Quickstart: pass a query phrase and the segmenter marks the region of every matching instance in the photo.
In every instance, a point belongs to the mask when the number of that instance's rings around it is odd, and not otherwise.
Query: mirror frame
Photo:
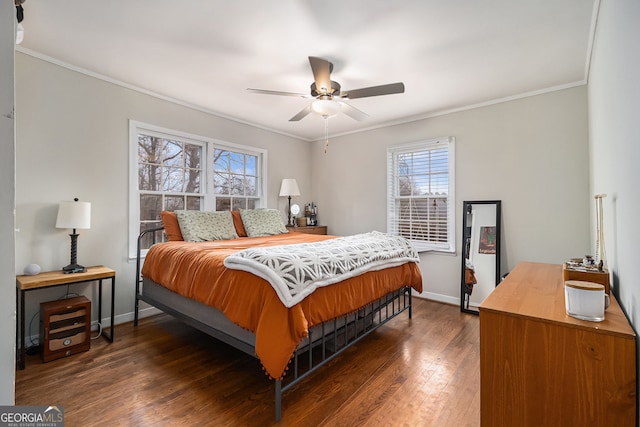
[[[460,300],[460,308],[461,312],[479,315],[479,310],[469,308],[469,296],[466,292],[465,273],[467,254],[471,237],[467,229],[472,226],[467,224],[467,217],[472,205],[495,205],[496,211],[496,245],[495,268],[495,286],[499,285],[501,278],[500,268],[501,262],[501,200],[483,200],[479,201],[463,201],[462,234],[461,259]]]

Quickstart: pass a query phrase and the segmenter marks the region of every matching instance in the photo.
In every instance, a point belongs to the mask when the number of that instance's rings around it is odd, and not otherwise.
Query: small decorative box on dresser
[[[603,322],[582,321],[565,314],[563,265],[522,262],[507,277],[480,305],[481,426],[636,426],[636,336],[613,294]]]
[[[286,226],[287,230],[309,234],[327,235],[327,226],[302,226],[296,227],[290,226]]]
[[[573,280],[583,281],[597,283],[603,285],[607,294],[610,294],[610,289],[609,272],[603,268],[603,271],[593,270],[588,270],[570,267],[565,263],[563,266],[563,275],[564,281]]]

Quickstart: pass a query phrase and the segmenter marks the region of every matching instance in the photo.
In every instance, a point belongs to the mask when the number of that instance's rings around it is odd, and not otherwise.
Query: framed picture
[[[496,254],[496,226],[485,227],[480,227],[480,231],[479,254]]]

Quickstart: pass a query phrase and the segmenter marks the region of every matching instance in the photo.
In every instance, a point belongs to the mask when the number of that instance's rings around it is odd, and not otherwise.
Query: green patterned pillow
[[[184,241],[191,242],[195,242],[217,240],[225,240],[238,238],[233,222],[232,216],[230,211],[214,211],[175,210],[175,211]]]
[[[289,232],[284,225],[279,211],[275,209],[264,209],[246,210],[240,209],[240,215],[248,237],[253,237],[266,236],[287,233]]]

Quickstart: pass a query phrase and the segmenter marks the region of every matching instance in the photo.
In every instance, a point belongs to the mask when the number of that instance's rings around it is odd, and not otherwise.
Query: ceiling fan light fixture
[[[330,100],[323,99],[319,99],[314,101],[311,105],[311,110],[315,113],[321,116],[326,118],[331,117],[336,115],[340,112],[341,108],[340,103]]]
[[[330,75],[333,69],[333,64],[329,61],[322,58],[309,56],[309,61],[314,78],[310,86],[310,96],[298,93],[258,89],[247,89],[250,91],[263,94],[276,95],[311,97],[316,99],[288,120],[292,122],[297,122],[313,112],[325,119],[325,128],[327,119],[336,115],[341,112],[355,120],[360,121],[365,120],[369,115],[344,102],[342,100],[372,97],[399,93],[403,93],[405,89],[402,82],[362,88],[342,92],[340,83],[330,79]]]

